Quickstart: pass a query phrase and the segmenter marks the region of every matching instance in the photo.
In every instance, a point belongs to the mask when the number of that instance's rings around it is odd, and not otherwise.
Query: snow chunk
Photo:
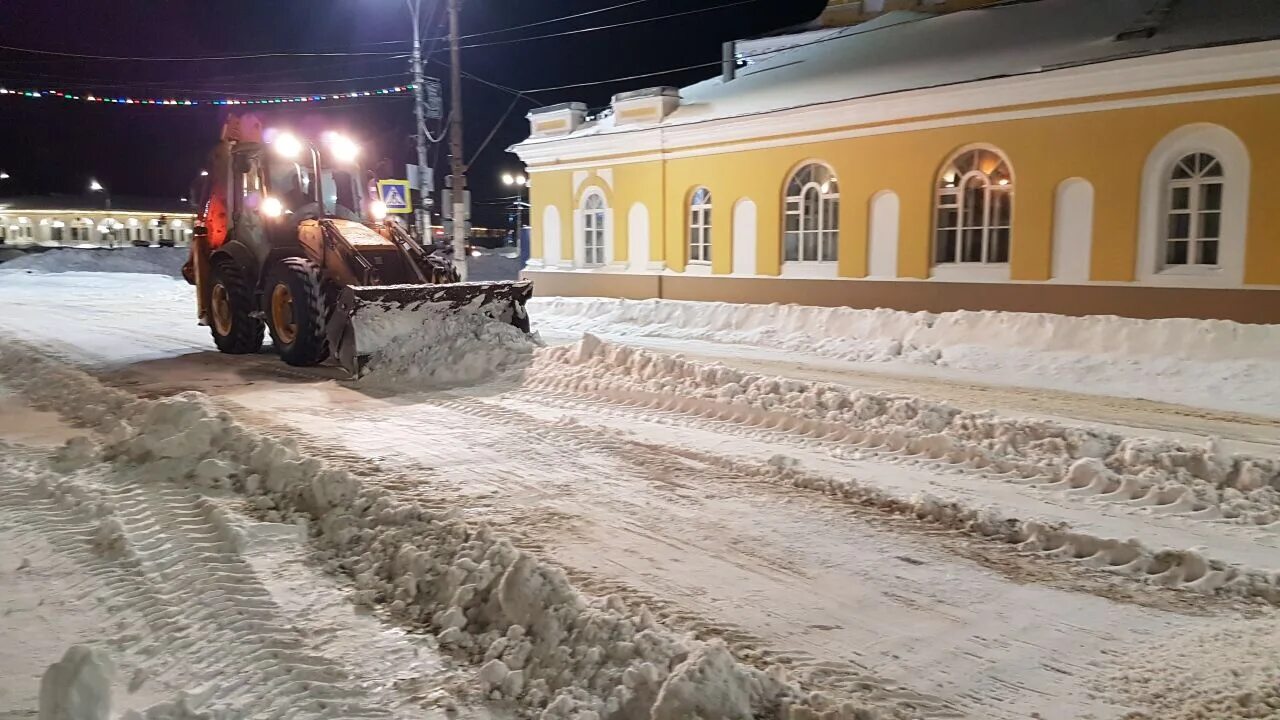
[[[48,668],[42,678],[40,694],[39,720],[109,720],[111,713],[111,687],[115,672],[111,659],[101,650],[83,645],[75,645],[68,649],[62,659]]]

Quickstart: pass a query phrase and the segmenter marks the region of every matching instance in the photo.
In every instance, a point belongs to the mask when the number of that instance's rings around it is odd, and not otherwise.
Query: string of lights
[[[414,83],[375,89],[333,93],[311,94],[289,96],[244,98],[232,97],[208,99],[137,97],[89,93],[79,94],[56,89],[12,89],[0,87],[0,96],[24,97],[33,99],[50,98],[91,103],[144,106],[178,106],[182,107],[205,106],[228,106],[308,103],[365,98],[373,98],[405,94],[415,89]]]

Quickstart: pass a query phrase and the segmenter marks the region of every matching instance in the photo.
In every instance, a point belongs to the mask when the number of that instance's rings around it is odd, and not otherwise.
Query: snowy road
[[[292,370],[268,355],[237,359],[210,352],[206,331],[190,322],[189,290],[165,277],[108,275],[16,276],[0,273],[1,333],[92,368],[109,383],[150,398],[192,390],[211,393],[240,418],[364,476],[400,496],[488,523],[567,571],[580,588],[653,607],[670,627],[725,639],[741,659],[785,665],[809,686],[916,715],[1015,718],[1120,717],[1137,686],[1108,678],[1129,666],[1147,674],[1178,676],[1185,669],[1154,667],[1149,660],[1179,638],[1228,632],[1243,612],[1271,616],[1261,603],[1140,584],[1122,565],[1145,562],[1130,547],[1104,546],[1101,538],[1136,539],[1153,548],[1199,549],[1204,556],[1256,571],[1280,567],[1280,525],[1255,501],[1247,523],[1237,507],[1151,492],[1126,495],[1065,477],[1066,469],[1011,440],[1016,472],[919,450],[932,441],[903,424],[873,438],[837,436],[794,414],[782,424],[735,412],[730,404],[693,405],[649,399],[639,379],[622,389],[606,385],[629,372],[621,366],[586,367],[547,353],[519,376],[467,389],[387,395],[354,387],[332,369]],[[1026,420],[1000,433],[1043,433],[1046,419],[1183,442],[1224,437],[1221,451],[1280,456],[1278,422],[1246,413],[1201,410],[1147,401],[1011,388],[964,381],[884,375],[838,361],[798,360],[791,354],[689,341],[632,338],[629,342],[755,373],[912,395]],[[961,508],[995,508],[1007,519],[1067,525],[1075,535],[1065,540],[1046,529],[1040,553],[1002,541],[994,533],[925,512],[885,511],[924,495],[941,497]],[[1227,579],[1194,554],[1150,561],[1139,575],[1186,588]],[[35,433],[30,422],[0,422],[0,436],[14,442],[61,438],[55,425]],[[1002,446],[957,436],[955,452]],[[578,339],[559,328],[547,338],[557,344]],[[879,495],[833,489],[853,483]]]

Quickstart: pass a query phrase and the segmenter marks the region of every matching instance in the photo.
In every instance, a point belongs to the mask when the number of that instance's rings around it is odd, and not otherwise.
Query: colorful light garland
[[[100,96],[96,94],[78,95],[58,90],[13,90],[0,87],[0,95],[20,96],[35,99],[49,97],[55,97],[65,100],[124,105],[159,106],[229,106],[307,103],[401,94],[415,89],[414,83],[371,90],[251,99],[228,98],[213,100],[167,99]]]

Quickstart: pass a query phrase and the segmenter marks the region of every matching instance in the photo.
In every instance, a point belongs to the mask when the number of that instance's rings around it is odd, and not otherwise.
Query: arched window
[[[839,200],[839,190],[837,180],[833,172],[824,164],[813,163],[802,166],[793,176],[787,186],[785,213],[784,262],[833,262],[837,260]]]
[[[1010,253],[1013,176],[1009,164],[999,152],[979,148],[960,153],[945,166],[939,179],[936,200],[935,264],[961,263],[1002,264],[1009,262]]]
[[[603,195],[597,192],[591,192],[584,199],[582,213],[583,243],[583,266],[603,266],[606,261],[606,234],[607,208]]]
[[[697,187],[693,193],[690,200],[688,242],[689,246],[688,262],[693,263],[711,263],[711,222],[712,200],[710,191],[704,187]]]
[[[1162,256],[1164,267],[1204,266],[1215,267],[1219,265],[1219,243],[1222,225],[1224,174],[1221,163],[1215,156],[1205,153],[1191,153],[1183,157],[1176,163],[1167,180],[1166,199],[1166,218]]]

